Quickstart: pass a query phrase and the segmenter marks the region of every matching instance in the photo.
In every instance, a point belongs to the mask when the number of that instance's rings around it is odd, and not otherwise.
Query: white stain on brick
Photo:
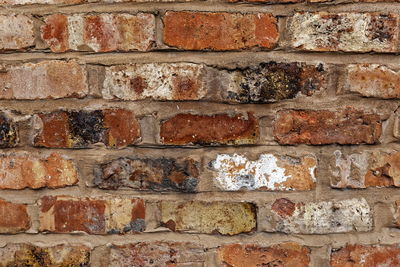
[[[215,161],[211,162],[211,168],[219,172],[215,179],[217,186],[221,189],[229,191],[236,191],[242,189],[256,190],[256,189],[279,190],[283,191],[288,190],[297,190],[296,186],[290,186],[291,182],[288,181],[291,179],[303,179],[308,180],[308,183],[315,183],[316,179],[315,175],[316,161],[315,157],[308,155],[308,159],[314,162],[308,165],[300,161],[293,164],[293,158],[289,157],[278,157],[272,154],[261,154],[258,160],[252,161],[238,154],[231,155],[225,154],[219,154]],[[300,165],[305,165],[300,167],[304,170],[306,175],[304,176],[304,172],[293,172],[286,168],[289,165]],[[300,174],[301,177],[295,177],[296,174]]]
[[[369,157],[368,153],[351,154],[346,158],[342,155],[341,151],[337,150],[334,152],[335,158],[335,164],[337,168],[336,170],[332,170],[332,175],[341,179],[337,184],[332,186],[340,188],[344,186],[348,186],[356,188],[365,188],[365,175],[368,170],[368,157]],[[357,177],[353,177],[355,173],[357,173]]]
[[[174,100],[174,91],[176,88],[175,80],[179,78],[189,80],[196,84],[197,82],[197,94],[193,99],[201,99],[206,94],[202,78],[205,67],[201,64],[183,63],[164,63],[152,64],[134,64],[122,66],[114,66],[106,68],[106,71],[103,90],[103,98],[110,99],[116,98],[126,100],[139,100],[149,98],[157,100]],[[141,87],[139,91],[134,89],[137,88]]]
[[[270,227],[272,227],[266,231],[277,231],[287,233],[314,234],[340,233],[345,232],[350,232],[354,231],[359,232],[363,232],[372,230],[373,223],[372,212],[370,206],[364,198],[359,199],[351,199],[336,201],[327,201],[303,203],[296,204],[293,214],[283,217],[277,214],[273,216]]]
[[[79,15],[72,15],[67,17],[68,23],[68,37],[69,49],[74,50],[79,50],[79,46],[80,48],[84,43],[83,31],[84,27],[84,21],[83,16],[78,14]]]

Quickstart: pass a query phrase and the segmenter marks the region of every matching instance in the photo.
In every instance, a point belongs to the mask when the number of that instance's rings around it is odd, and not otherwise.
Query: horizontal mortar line
[[[259,232],[251,234],[243,234],[231,236],[200,234],[179,233],[167,232],[158,232],[127,235],[98,235],[76,234],[27,234],[5,235],[0,235],[0,246],[9,243],[21,243],[30,242],[45,246],[52,244],[64,243],[68,240],[70,244],[83,243],[93,247],[107,245],[113,243],[120,244],[124,244],[140,242],[149,242],[166,241],[173,242],[178,240],[184,242],[191,242],[204,245],[205,247],[214,248],[220,245],[234,243],[248,243],[252,242],[262,245],[271,245],[286,242],[296,242],[302,245],[313,247],[337,247],[342,246],[349,242],[356,240],[360,243],[365,244],[397,244],[400,237],[400,232],[386,230],[378,232],[358,232],[319,235],[317,234],[308,235],[275,233]]]
[[[267,60],[271,60],[288,62],[295,61],[305,62],[309,61],[336,64],[368,63],[391,64],[399,64],[400,55],[392,54],[362,53],[322,52],[284,51],[275,50],[273,51],[233,51],[215,52],[193,51],[176,51],[171,51],[130,52],[122,53],[101,53],[97,54],[93,53],[70,52],[61,54],[40,52],[26,53],[22,52],[18,53],[0,54],[0,61],[6,63],[51,60],[76,60],[83,63],[92,64],[111,65],[133,63],[164,63],[183,62],[202,63],[210,65],[220,65],[239,64],[244,66],[246,64],[253,64]]]
[[[0,8],[0,14],[21,13],[31,13],[40,15],[54,13],[54,12],[63,13],[79,13],[102,12],[117,12],[124,13],[145,11],[143,12],[162,12],[170,10],[182,11],[186,10],[190,11],[229,12],[245,13],[250,12],[268,12],[278,16],[287,16],[299,11],[306,11],[315,12],[319,11],[340,12],[388,12],[395,13],[400,11],[400,3],[346,3],[334,5],[312,5],[306,3],[288,4],[279,4],[275,5],[271,4],[251,4],[245,3],[233,4],[222,2],[205,1],[207,2],[198,1],[194,2],[174,3],[158,3],[155,6],[154,3],[116,3],[109,4],[99,3],[90,3],[78,5],[63,6],[45,5],[40,5],[4,7]]]

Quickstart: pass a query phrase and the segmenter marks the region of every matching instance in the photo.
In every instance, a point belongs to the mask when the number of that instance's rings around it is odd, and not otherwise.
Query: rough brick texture
[[[372,144],[377,143],[382,132],[382,127],[379,115],[350,108],[343,110],[332,111],[324,110],[283,110],[278,112],[274,124],[274,136],[277,142],[281,144],[311,144],[315,145],[330,144]]]
[[[400,0],[0,0],[0,267],[282,267],[400,267]]]
[[[209,203],[205,202],[194,202],[180,203],[163,201],[161,204],[161,223],[173,231],[185,231],[201,233],[219,233],[225,235],[234,235],[236,234],[250,232],[254,230],[256,226],[256,215],[255,206],[250,203],[240,203],[218,202]]]
[[[73,15],[54,14],[45,18],[45,24],[41,28],[41,36],[53,52],[63,52],[71,50],[90,50],[96,52],[123,51],[130,51],[134,50],[145,51],[151,48],[155,41],[155,20],[152,14],[141,13],[136,15],[126,14],[110,14],[88,15],[79,14]]]
[[[31,222],[30,217],[27,212],[27,206],[24,204],[20,204],[8,202],[4,200],[0,199],[0,233],[14,233],[26,231],[30,228]]]
[[[72,61],[68,62],[60,61],[45,61],[35,64],[30,63],[14,66],[6,66],[0,75],[1,79],[0,86],[1,89],[0,94],[0,99],[39,99],[54,98],[54,99],[70,97],[85,97],[88,93],[88,87],[85,69],[76,62]]]
[[[36,115],[37,123],[40,129],[34,140],[34,146],[54,148],[63,148],[86,147],[92,144],[98,143],[102,143],[109,147],[123,147],[134,144],[140,137],[140,126],[135,116],[131,111],[119,109],[105,109],[107,110],[84,111],[57,111],[49,113],[41,113]]]
[[[63,158],[60,154],[53,153],[47,157],[43,157],[24,155],[0,155],[0,189],[16,189],[31,188],[35,189],[45,187],[52,188],[56,188],[68,186],[76,184],[78,181],[78,171],[73,161]]]
[[[166,45],[181,49],[194,50],[202,50],[206,49],[213,50],[230,50],[245,49],[257,47],[269,49],[275,46],[279,37],[277,26],[277,20],[271,14],[261,13],[252,14],[224,13],[188,12],[173,12],[171,11],[166,13],[163,19],[164,27],[164,33],[163,38]]]
[[[145,225],[145,205],[143,199],[116,198],[112,199],[76,198],[65,196],[45,196],[40,201],[40,231],[45,231],[61,233],[80,231],[92,234],[109,234],[133,232],[139,232],[144,231]]]

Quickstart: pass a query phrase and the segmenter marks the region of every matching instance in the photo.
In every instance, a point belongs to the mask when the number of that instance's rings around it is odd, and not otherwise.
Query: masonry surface
[[[202,267],[313,266],[317,267],[400,266],[400,0],[378,0],[0,0],[0,267],[19,266],[67,266]]]

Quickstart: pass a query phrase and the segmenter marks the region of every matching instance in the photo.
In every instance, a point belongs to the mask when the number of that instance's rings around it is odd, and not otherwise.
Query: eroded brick
[[[17,132],[17,127],[12,119],[8,118],[4,113],[0,112],[0,148],[7,148],[14,147],[18,144],[19,140],[18,131]]]
[[[335,111],[321,110],[284,110],[278,111],[273,127],[274,136],[276,141],[281,144],[310,144],[314,145],[331,144],[373,144],[378,142],[382,132],[382,127],[381,120],[379,115],[352,108],[348,108]]]
[[[279,37],[276,18],[267,13],[248,14],[232,13],[190,12],[180,12],[168,11],[163,18],[164,26],[164,40],[165,44],[182,49],[193,50],[201,50],[205,49],[214,50],[230,50],[245,49],[257,47],[272,49],[277,42]]]
[[[75,164],[70,160],[66,159],[58,154],[54,153],[47,157],[42,157],[25,154],[20,154],[0,155],[0,189],[20,189],[29,188],[36,189],[44,187],[52,188],[56,188],[68,186],[76,184],[78,181],[78,174]]]
[[[80,51],[89,50],[97,52],[122,51],[130,51],[134,50],[145,51],[153,47],[155,40],[155,17],[151,14],[139,13],[135,15],[125,14],[104,14],[92,15],[79,14],[71,15],[56,14],[45,17],[45,24],[41,28],[41,36],[53,52],[64,52],[70,50]]]
[[[140,242],[121,246],[115,245],[111,246],[109,266],[141,266],[158,267],[181,266],[201,267],[206,265],[206,254],[205,249],[198,245],[187,242]]]
[[[223,235],[233,235],[241,233],[245,233],[253,231],[256,227],[256,209],[255,205],[250,203],[218,202],[207,202],[197,201],[183,202],[161,201],[161,221],[162,225],[168,227],[170,230],[180,232],[209,233],[219,233]]]
[[[89,266],[91,248],[84,245],[59,245],[48,247],[36,246],[31,244],[21,243],[16,244],[12,243],[0,249],[0,266],[28,266],[37,267],[35,266],[47,267],[58,266],[56,267],[67,266],[75,267],[80,266]]]
[[[387,99],[400,98],[400,71],[395,70],[383,65],[373,64],[354,64],[347,66],[346,73],[344,89],[350,92],[354,92],[367,97],[375,97]]]
[[[235,191],[243,189],[252,190],[290,191],[292,190],[299,191],[314,189],[316,181],[315,172],[317,161],[313,155],[301,157],[281,156],[270,154],[264,154],[260,155],[259,159],[252,161],[241,155],[236,154],[232,155],[224,154],[219,154],[214,161],[210,162],[210,167],[218,174],[215,178],[215,183],[219,189],[229,191]]]
[[[13,5],[11,6],[18,5],[23,5],[42,4],[52,4],[59,5],[57,4],[69,5],[80,4],[86,2],[86,0],[0,0],[0,4],[3,5]]]
[[[88,93],[88,87],[86,79],[86,70],[75,61],[44,61],[36,64],[29,63],[21,65],[11,66],[6,66],[4,70],[0,73],[0,99],[45,99],[49,98],[53,99],[69,97],[85,97]]]
[[[152,63],[150,64],[136,64],[107,67],[105,77],[103,90],[102,91],[104,98],[108,99],[139,100],[147,99],[160,100],[198,100],[203,98],[207,89],[205,85],[205,76],[206,68],[203,64],[183,63]]]
[[[331,254],[330,265],[332,267],[340,267],[347,266],[345,267],[368,266],[381,266],[394,267],[400,265],[400,259],[398,256],[400,253],[400,248],[396,245],[362,245],[354,244],[356,245],[347,244],[346,246],[339,249],[333,249]]]
[[[178,114],[171,118],[161,123],[160,130],[160,139],[163,144],[177,145],[196,144],[208,145],[219,144],[252,144],[257,141],[259,134],[259,130],[258,121],[250,111],[247,116],[238,114],[231,116],[227,114],[208,115]]]
[[[35,135],[34,142],[35,146],[55,148],[76,148],[87,147],[93,144],[102,143],[109,147],[115,147],[119,148],[134,144],[140,137],[140,128],[139,123],[134,115],[131,111],[119,109],[104,109],[106,110],[82,111],[57,111],[49,113],[40,113],[36,115],[37,124],[39,128],[39,132]]]
[[[156,159],[142,158],[121,158],[108,163],[102,164],[96,172],[96,176],[93,183],[100,188],[107,189],[130,188],[140,190],[171,191],[194,192],[198,184],[199,174],[199,163],[190,158],[180,159],[176,160],[171,158],[160,158]]]
[[[336,13],[317,12],[315,13],[304,12],[297,13],[293,16],[288,24],[291,37],[291,47],[313,51],[334,51],[357,52],[394,52],[398,51],[399,32],[399,19],[397,14],[361,13]]]
[[[4,200],[0,199],[0,233],[16,233],[25,231],[29,229],[31,225],[31,221],[27,211],[27,205],[8,202]]]
[[[25,49],[31,47],[35,45],[35,40],[34,27],[32,17],[20,14],[11,14],[9,15],[0,15],[0,50],[18,50]]]
[[[330,172],[332,175],[331,182],[331,186],[337,188],[359,188],[400,186],[400,152],[396,152],[388,153],[376,151],[377,152],[366,152],[350,154],[346,156],[342,154],[339,150],[334,152],[335,159],[332,158],[330,165]]]
[[[40,231],[47,232],[66,233],[80,231],[92,234],[109,234],[133,232],[142,232],[145,228],[145,202],[141,199],[115,198],[111,199],[91,198],[77,198],[65,196],[46,196],[40,199]]]
[[[234,266],[244,266],[248,267],[269,266],[288,266],[308,267],[310,262],[310,249],[307,248],[295,243],[284,243],[282,244],[275,245],[268,247],[264,247],[253,244],[231,244],[223,246],[218,249],[218,257],[223,267]]]
[[[356,231],[357,232],[364,232],[372,230],[373,224],[372,211],[369,205],[365,199],[360,199],[353,199],[313,202],[301,203],[303,202],[295,203],[287,199],[277,199],[271,206],[271,211],[267,213],[268,222],[266,228],[266,232],[277,232],[307,234],[318,234],[339,233]]]
[[[258,3],[276,4],[294,3],[297,3],[304,2],[304,0],[227,0],[225,1],[233,3],[240,2]]]
[[[326,67],[322,64],[318,64],[314,66],[303,63],[286,63],[266,62],[253,66],[231,72],[230,81],[227,91],[227,97],[225,98],[242,103],[263,103],[274,102],[287,99],[292,99],[299,95],[310,96],[317,92],[325,89],[327,84],[327,75]]]

